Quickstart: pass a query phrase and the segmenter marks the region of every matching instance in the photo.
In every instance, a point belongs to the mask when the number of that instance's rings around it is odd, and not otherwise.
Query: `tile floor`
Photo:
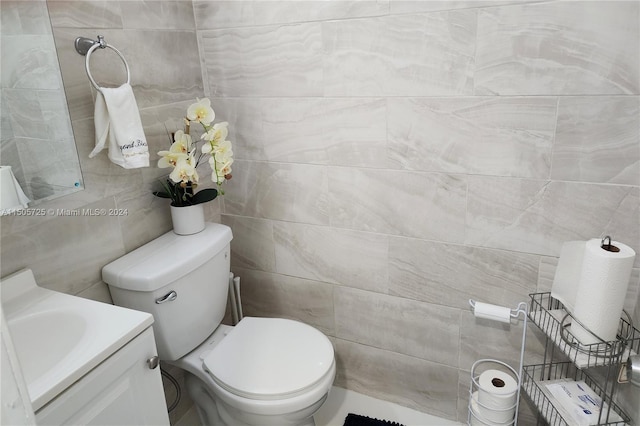
[[[389,402],[380,400],[335,386],[330,393],[328,399],[315,416],[316,426],[342,426],[348,413],[352,413],[398,422],[407,426],[459,426],[463,424],[423,413]],[[193,406],[174,426],[200,426],[199,419]]]

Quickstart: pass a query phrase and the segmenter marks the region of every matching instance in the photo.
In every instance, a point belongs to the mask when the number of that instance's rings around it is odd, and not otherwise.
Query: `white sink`
[[[39,409],[151,325],[154,319],[150,314],[119,307],[49,290],[37,286],[31,270],[26,269],[3,279],[0,283],[2,306],[12,340],[27,386],[34,411]]]
[[[25,380],[29,383],[33,383],[39,378],[44,376],[76,351],[82,351],[83,339],[86,335],[87,323],[84,317],[79,313],[61,310],[52,310],[50,311],[33,313],[15,318],[9,323],[12,340],[22,367]],[[43,358],[42,354],[47,354]]]

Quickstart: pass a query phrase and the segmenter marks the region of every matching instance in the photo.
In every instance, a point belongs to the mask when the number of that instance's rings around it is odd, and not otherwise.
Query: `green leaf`
[[[153,194],[154,195],[161,198],[172,198],[171,196],[168,192],[160,191],[154,191]]]
[[[198,204],[210,201],[215,199],[218,194],[218,190],[211,188],[207,188],[209,189],[204,189],[196,193],[192,198],[192,204]]]

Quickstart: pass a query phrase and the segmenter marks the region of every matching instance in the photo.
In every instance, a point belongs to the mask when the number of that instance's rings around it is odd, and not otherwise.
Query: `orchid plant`
[[[173,167],[173,170],[163,184],[165,191],[153,192],[157,196],[171,199],[171,204],[178,207],[198,204],[210,201],[216,198],[218,194],[223,195],[222,184],[227,180],[231,179],[231,166],[233,162],[232,143],[226,139],[228,135],[228,122],[223,122],[212,124],[215,118],[215,113],[208,98],[204,98],[189,106],[184,122],[185,130],[179,130],[172,134],[172,143],[168,151],[157,152],[160,157],[158,164],[159,169]],[[199,182],[197,168],[201,162],[207,155],[212,172],[212,181],[217,184],[217,189],[209,188],[193,193]],[[198,153],[197,142],[193,141],[190,134],[190,127],[193,122],[201,124],[205,132],[199,138],[204,142]]]

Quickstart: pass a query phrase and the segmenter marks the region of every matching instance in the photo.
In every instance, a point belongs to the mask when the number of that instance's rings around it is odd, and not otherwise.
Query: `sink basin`
[[[86,319],[78,313],[60,310],[45,311],[17,317],[10,322],[10,327],[13,343],[27,382],[33,382],[47,373],[54,370],[57,365],[64,362],[72,353],[82,350],[82,345],[87,329]],[[43,358],[42,354],[47,354]]]
[[[2,279],[0,283],[2,306],[9,332],[35,412],[151,325],[154,319],[150,314],[57,292],[38,287],[31,270],[27,269]]]

